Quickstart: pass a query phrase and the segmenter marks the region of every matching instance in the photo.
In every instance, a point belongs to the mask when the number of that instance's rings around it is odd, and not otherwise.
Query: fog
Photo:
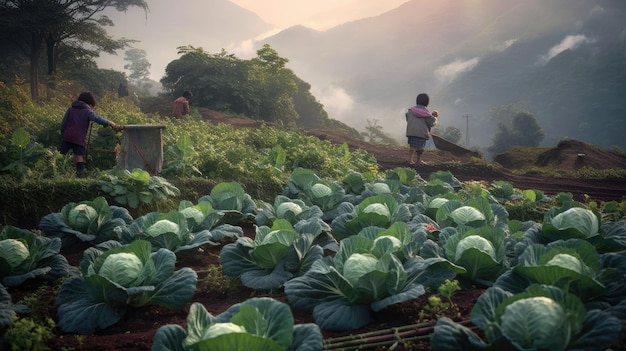
[[[287,66],[299,77],[311,84],[311,92],[324,106],[330,117],[362,131],[370,123],[378,123],[386,133],[404,144],[404,111],[414,103],[417,93],[426,92],[431,95],[431,109],[440,110],[440,127],[453,126],[469,134],[469,146],[484,148],[490,146],[497,121],[491,121],[490,112],[495,107],[518,103],[535,114],[546,133],[544,144],[554,143],[564,136],[587,137],[575,120],[563,125],[558,119],[571,117],[572,95],[551,88],[568,87],[567,76],[577,77],[558,66],[541,71],[564,54],[582,55],[569,62],[573,66],[588,62],[588,56],[600,57],[607,32],[615,30],[616,40],[626,40],[626,29],[619,12],[609,11],[590,0],[576,0],[581,6],[565,6],[567,0],[535,0],[513,1],[489,0],[464,1],[454,0],[331,0],[309,1],[275,0],[180,0],[176,2],[165,0],[148,0],[149,13],[134,8],[125,13],[108,12],[115,25],[108,30],[112,36],[139,40],[131,46],[145,50],[147,60],[151,63],[150,78],[159,81],[168,63],[178,58],[177,47],[188,45],[218,54],[222,49],[242,59],[251,59],[265,42],[290,61]],[[99,67],[124,71],[124,51],[115,56],[105,55],[98,59]],[[548,83],[555,85],[546,89],[535,85],[551,69],[557,71]],[[622,84],[608,81],[604,92]],[[616,103],[611,107],[617,115],[623,107]],[[613,105],[615,97],[601,97]],[[544,89],[548,94],[534,95]],[[606,138],[607,143],[622,144]],[[581,81],[586,85],[600,83]]]

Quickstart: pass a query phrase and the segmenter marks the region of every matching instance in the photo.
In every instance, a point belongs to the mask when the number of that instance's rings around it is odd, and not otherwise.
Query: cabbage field
[[[5,225],[0,232],[0,269],[2,305],[0,315],[4,347],[17,349],[112,350],[348,350],[352,349],[405,350],[623,350],[626,321],[626,226],[622,202],[577,202],[569,192],[548,196],[535,189],[517,189],[507,182],[461,182],[450,172],[438,171],[423,180],[414,169],[400,167],[385,171],[349,171],[337,177],[322,177],[309,168],[294,168],[284,189],[271,202],[253,198],[238,182],[222,182],[195,200],[180,200],[176,209],[133,217],[126,207],[110,203],[102,196],[66,204],[60,211],[42,217],[35,231]],[[466,312],[455,298],[471,291],[477,295]],[[513,217],[522,207],[542,216],[539,221]],[[133,330],[128,321],[142,321],[152,331],[139,335]],[[240,299],[224,309],[210,301]],[[197,264],[212,256],[213,264],[202,267]],[[176,188],[170,185],[168,199],[176,198]],[[54,306],[41,306],[46,295]],[[28,347],[23,344],[26,339],[36,341]]]

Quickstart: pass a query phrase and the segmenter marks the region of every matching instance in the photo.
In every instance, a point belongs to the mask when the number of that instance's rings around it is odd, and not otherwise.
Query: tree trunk
[[[56,88],[56,56],[55,54],[57,41],[51,35],[46,38],[47,71],[46,81],[47,89],[47,94],[50,99],[52,93]]]
[[[30,66],[29,70],[30,78],[30,85],[31,97],[34,102],[39,98],[39,61],[41,53],[41,48],[42,40],[38,33],[33,33],[31,37]]]

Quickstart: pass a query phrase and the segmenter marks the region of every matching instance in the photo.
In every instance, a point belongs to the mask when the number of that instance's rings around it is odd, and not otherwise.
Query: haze
[[[301,25],[318,30],[324,30],[350,21],[379,15],[404,3],[409,0],[327,0],[305,1],[275,0],[213,0],[209,1],[191,0],[177,0],[175,4],[168,0],[147,0],[150,10],[146,17],[142,10],[134,8],[125,13],[110,10],[106,13],[114,22],[114,26],[108,30],[115,37],[123,37],[140,41],[131,46],[147,51],[147,60],[151,63],[150,77],[158,81],[163,76],[166,65],[177,58],[176,47],[186,45],[201,47],[210,52],[218,52],[223,48],[241,58],[249,58],[255,55],[255,41],[277,33],[286,28],[297,25]],[[227,7],[228,3],[250,11],[267,24],[266,30],[252,34],[248,37],[243,34],[240,22],[228,22],[231,9]],[[122,71],[125,63],[123,51],[116,55],[104,54],[96,61],[101,68],[109,68]]]
[[[300,25],[319,30],[324,30],[343,23],[361,18],[372,17],[397,7],[409,0],[320,0],[312,1],[302,0],[298,1],[288,0],[232,0],[232,2],[259,15],[265,21],[279,28],[283,29],[295,25]]]

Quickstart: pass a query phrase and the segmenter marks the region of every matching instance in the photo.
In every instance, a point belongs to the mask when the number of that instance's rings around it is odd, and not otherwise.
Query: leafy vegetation
[[[58,309],[58,325],[63,331],[78,334],[91,334],[98,330],[115,324],[125,313],[128,306],[138,307],[150,304],[156,304],[173,309],[180,309],[192,298],[196,287],[197,273],[188,267],[175,271],[176,254],[166,249],[161,249],[153,253],[149,242],[137,239],[127,246],[111,241],[104,243],[98,248],[87,249],[80,264],[81,275],[64,281],[57,294],[56,305]]]
[[[261,350],[293,350],[318,349],[322,341],[322,336],[318,327],[314,324],[295,324],[289,306],[270,298],[253,298],[233,306],[218,316],[211,315],[202,304],[195,303],[191,305],[187,321],[187,330],[177,325],[168,325],[158,328],[152,351],[168,351],[210,349],[226,349],[236,351]]]
[[[0,263],[7,286],[15,276],[50,279],[60,284],[55,303],[59,328],[66,333],[89,334],[117,323],[128,309],[154,304],[177,310],[192,302],[195,292],[210,285],[197,286],[197,273],[186,267],[177,267],[176,260],[204,254],[204,245],[222,245],[219,275],[209,267],[202,271],[220,278],[221,293],[228,293],[227,279],[237,279],[248,289],[284,292],[291,306],[309,312],[322,330],[358,329],[368,324],[378,312],[428,293],[430,315],[447,316],[455,311],[450,299],[457,287],[477,286],[524,297],[501,306],[505,311],[486,325],[508,330],[506,334],[489,336],[488,343],[530,347],[529,340],[508,332],[520,313],[553,299],[548,305],[557,317],[579,303],[574,312],[583,316],[583,324],[573,322],[569,328],[575,339],[543,340],[570,346],[594,343],[578,332],[596,326],[597,310],[617,319],[624,290],[624,202],[574,201],[570,193],[549,197],[535,189],[520,190],[505,182],[462,182],[450,172],[433,172],[426,181],[406,167],[380,172],[373,157],[363,152],[350,152],[346,145],[335,145],[294,132],[283,131],[267,126],[247,130],[190,119],[168,121],[163,137],[164,145],[173,149],[169,180],[140,170],[120,172],[108,169],[109,160],[92,161],[93,189],[80,186],[90,180],[72,179],[78,201],[66,201],[43,217],[37,234],[13,228],[1,232],[10,240],[0,246]],[[88,245],[79,267],[55,270],[49,261],[37,261],[29,242],[50,243],[56,249],[52,263],[63,263],[58,254],[63,239]],[[247,327],[224,317],[222,332],[210,343],[252,332]],[[193,330],[172,327],[158,337],[173,337],[178,351]],[[148,117],[132,111],[126,115],[112,109],[122,123],[149,123]],[[54,129],[51,117],[38,123],[26,123],[32,136]],[[36,183],[44,189],[64,183],[62,166],[56,176],[45,176]],[[188,183],[199,185],[181,199],[182,192],[172,185]],[[441,317],[441,329],[468,332]],[[31,184],[6,171],[7,184]],[[257,225],[254,237],[243,236],[243,225]],[[7,303],[7,315],[12,319],[20,309]],[[25,272],[24,262],[36,262],[38,270]],[[259,322],[266,317],[257,311],[252,318]],[[615,342],[615,332],[606,335],[607,343]],[[560,297],[576,294],[577,303]],[[126,106],[113,97],[110,105]],[[53,151],[55,146],[47,141],[42,146]],[[91,201],[84,195],[99,193]],[[213,322],[217,319],[195,311]],[[114,201],[123,207],[107,205]]]

